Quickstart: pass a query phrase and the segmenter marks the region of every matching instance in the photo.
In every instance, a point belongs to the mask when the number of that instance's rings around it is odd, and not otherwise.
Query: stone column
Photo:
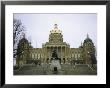
[[[49,45],[49,62],[50,64],[51,54],[51,47]]]
[[[45,64],[46,62],[46,47],[44,47],[45,59]]]
[[[57,54],[59,57],[58,49],[58,45],[57,48]]]
[[[61,47],[61,64],[62,62],[62,45]]]
[[[47,63],[48,54],[47,50],[48,50],[46,45],[46,61]]]
[[[68,48],[68,52],[69,64],[71,60],[71,58],[69,56],[70,52],[69,47],[66,48]]]
[[[66,48],[67,48],[67,53],[66,51],[67,56],[67,60],[69,60],[68,53],[69,53],[68,49],[68,45]],[[68,62],[69,64],[69,61]]]
[[[52,51],[52,47],[51,45],[50,54],[50,63],[51,63]]]
[[[65,47],[65,63],[66,61],[66,45]]]

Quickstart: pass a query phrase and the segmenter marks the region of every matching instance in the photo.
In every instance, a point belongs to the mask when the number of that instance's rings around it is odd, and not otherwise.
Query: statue
[[[59,72],[57,71],[61,69],[60,61],[57,54],[56,50],[55,50],[52,52],[51,65],[50,64],[51,69],[55,72]]]
[[[54,50],[52,54],[52,59],[54,59],[58,60],[58,56],[56,52],[56,50]]]

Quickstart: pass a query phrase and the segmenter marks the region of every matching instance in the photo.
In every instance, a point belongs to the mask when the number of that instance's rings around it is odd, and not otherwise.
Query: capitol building
[[[42,48],[33,48],[29,42],[28,44],[28,40],[25,37],[19,41],[21,43],[17,46],[23,48],[23,52],[17,56],[16,60],[16,64],[22,65],[25,64],[29,64],[35,61],[39,61],[41,63],[47,63],[47,64],[51,63],[52,57],[52,52],[55,50],[57,54],[61,64],[91,64],[92,61],[96,59],[96,49],[94,45],[94,44],[90,38],[88,34],[87,35],[85,38],[86,39],[81,41],[85,41],[77,48],[70,48],[70,45],[67,43],[63,41],[63,38],[62,31],[59,29],[57,24],[54,24],[54,28],[50,31],[49,38],[47,42],[42,44]]]

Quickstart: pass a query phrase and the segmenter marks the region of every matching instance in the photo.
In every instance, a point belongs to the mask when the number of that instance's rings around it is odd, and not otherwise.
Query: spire
[[[89,38],[88,32],[87,34],[87,38]]]
[[[81,41],[81,45],[82,47],[82,43]]]

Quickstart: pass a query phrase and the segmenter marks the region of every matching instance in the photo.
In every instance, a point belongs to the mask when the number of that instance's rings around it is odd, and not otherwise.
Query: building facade
[[[22,54],[18,57],[16,58],[18,59],[17,62],[18,63],[19,63],[21,59],[21,63],[23,64],[26,64],[30,62],[30,63],[34,61],[40,61],[42,63],[51,63],[52,54],[53,50],[56,50],[58,57],[61,61],[61,64],[69,63],[72,64],[89,64],[96,60],[96,56],[95,54],[96,52],[94,44],[91,39],[90,39],[88,34],[87,33],[87,37],[84,41],[79,47],[80,48],[70,48],[70,45],[67,43],[63,41],[63,38],[62,31],[58,29],[58,25],[56,23],[54,26],[54,29],[50,31],[49,37],[49,41],[43,44],[42,43],[42,48],[33,48],[31,47],[24,49],[24,53],[25,52],[27,53]],[[26,47],[31,46],[28,43],[25,45],[24,43],[24,46],[28,46]]]

